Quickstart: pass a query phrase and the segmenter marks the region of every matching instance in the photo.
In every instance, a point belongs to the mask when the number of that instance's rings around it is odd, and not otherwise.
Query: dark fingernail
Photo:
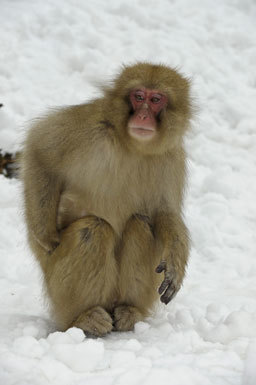
[[[176,293],[176,292],[174,289],[170,294],[170,289],[169,287],[166,291],[160,298],[163,303],[167,304],[175,297]]]
[[[156,266],[158,267],[154,270],[158,273],[161,273],[163,271],[163,267],[159,265],[160,266]]]
[[[165,304],[166,306],[168,304],[170,300],[168,300],[170,299],[163,296],[160,297],[161,302]]]
[[[161,262],[157,267],[155,271],[158,273],[160,273],[166,269],[166,265],[165,262]]]
[[[163,281],[158,290],[159,294],[162,294],[168,286],[169,284],[165,281]]]
[[[161,295],[163,292],[163,288],[160,286],[158,289],[158,293]]]

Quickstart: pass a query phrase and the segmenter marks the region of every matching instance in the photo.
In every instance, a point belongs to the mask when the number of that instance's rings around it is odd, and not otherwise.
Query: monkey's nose
[[[142,120],[146,120],[149,116],[148,111],[146,110],[141,110],[139,114],[139,118]]]

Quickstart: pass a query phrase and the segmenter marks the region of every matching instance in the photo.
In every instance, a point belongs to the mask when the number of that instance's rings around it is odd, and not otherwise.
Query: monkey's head
[[[159,154],[167,152],[171,150],[181,142],[184,133],[188,127],[191,114],[191,103],[189,93],[189,81],[183,77],[175,70],[163,65],[154,65],[147,63],[139,63],[135,65],[126,67],[114,83],[114,87],[108,91],[110,95],[111,105],[109,108],[110,113],[120,139],[130,148],[145,154]]]

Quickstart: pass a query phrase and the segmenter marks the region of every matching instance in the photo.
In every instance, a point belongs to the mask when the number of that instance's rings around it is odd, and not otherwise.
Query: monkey
[[[124,67],[113,81],[102,89],[103,95],[86,103],[55,109],[35,121],[29,130],[24,141],[21,164],[21,176],[24,192],[24,212],[29,245],[40,266],[53,317],[59,330],[64,331],[71,327],[81,328],[88,336],[101,337],[112,331],[126,331],[133,330],[135,323],[150,315],[158,299],[167,304],[172,300],[182,285],[189,254],[189,233],[183,219],[183,199],[186,180],[186,155],[183,142],[184,135],[190,126],[192,111],[189,79],[165,65],[139,62]]]

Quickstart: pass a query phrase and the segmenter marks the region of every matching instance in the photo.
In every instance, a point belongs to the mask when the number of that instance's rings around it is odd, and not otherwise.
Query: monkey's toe
[[[135,323],[140,321],[144,318],[143,317],[142,313],[135,307],[131,306],[127,306],[123,305],[124,306],[119,306],[114,309],[114,329],[118,331],[128,331],[133,330]]]
[[[86,335],[90,336],[99,337],[103,336],[110,332],[113,329],[112,318],[102,307],[98,306],[82,313],[73,323],[72,326],[80,328],[84,331]]]

